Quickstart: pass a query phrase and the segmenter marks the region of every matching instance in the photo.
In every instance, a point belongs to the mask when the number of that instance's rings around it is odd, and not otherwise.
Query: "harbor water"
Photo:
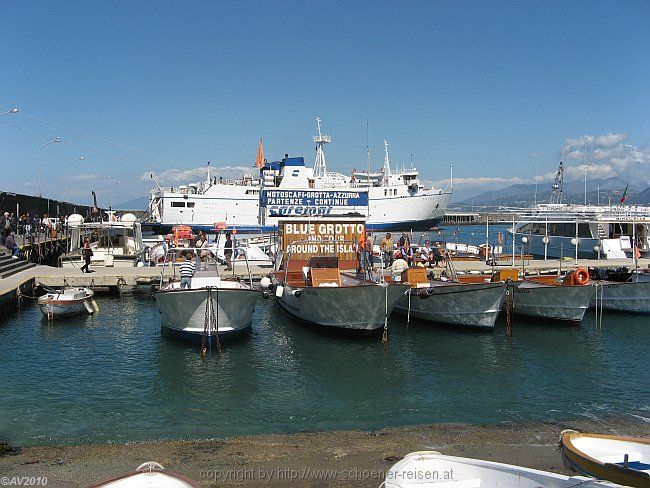
[[[618,417],[650,425],[650,368],[647,358],[649,317],[627,314],[605,314],[602,330],[596,330],[593,310],[588,311],[582,326],[555,325],[513,318],[513,339],[506,338],[504,318],[500,318],[493,332],[468,332],[415,321],[407,327],[404,317],[390,316],[388,348],[384,351],[379,337],[329,336],[296,324],[268,301],[260,300],[255,314],[252,332],[245,340],[225,345],[221,354],[213,350],[202,360],[197,347],[160,333],[160,317],[149,289],[96,298],[101,311],[93,316],[81,315],[48,323],[34,304],[26,301],[21,309],[5,312],[0,320],[1,365],[0,374],[0,439],[15,445],[110,443],[150,440],[217,438],[236,435],[338,429],[368,429],[439,422],[492,423],[531,421],[557,421],[585,418],[596,420]]]

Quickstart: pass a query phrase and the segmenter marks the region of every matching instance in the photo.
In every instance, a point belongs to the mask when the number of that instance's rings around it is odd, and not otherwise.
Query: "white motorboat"
[[[253,313],[258,299],[262,294],[260,290],[254,289],[250,273],[248,283],[234,276],[228,277],[219,275],[216,262],[203,262],[198,266],[192,279],[190,288],[181,289],[180,282],[175,279],[161,287],[154,295],[156,302],[161,314],[161,323],[163,330],[193,342],[211,344],[246,333],[251,329]],[[179,255],[182,250],[174,249]],[[161,280],[164,273],[164,266],[161,273]]]
[[[53,290],[38,298],[38,303],[39,307],[44,316],[49,319],[54,319],[86,312],[91,314],[98,310],[97,306],[94,300],[94,291],[88,288],[74,287],[76,288],[68,288],[61,290]]]
[[[443,455],[433,451],[423,451],[409,454],[389,469],[384,484],[385,488],[491,488],[574,488],[578,486],[585,488],[610,488],[620,486],[614,484],[595,480],[581,476],[567,476],[529,468],[481,460]]]
[[[71,215],[68,220],[68,248],[65,255],[61,256],[61,265],[65,268],[80,268],[84,265],[83,246],[83,239],[88,237],[92,251],[91,262],[91,267],[134,267],[143,264],[145,247],[142,238],[141,226],[133,214],[127,213],[120,218],[112,211],[108,211],[106,220],[98,222],[85,222],[82,216],[77,214]]]
[[[290,315],[301,322],[329,329],[372,332],[384,328],[386,319],[399,299],[408,289],[408,285],[402,284],[369,281],[352,273],[340,272],[338,258],[334,256],[313,256],[301,271],[278,271],[270,275],[270,283],[273,288],[278,306]]]
[[[191,226],[196,230],[212,231],[219,227],[241,231],[278,230],[278,221],[284,218],[317,217],[340,217],[355,214],[366,219],[368,229],[401,230],[428,230],[442,220],[451,196],[451,186],[447,189],[425,188],[415,168],[397,170],[391,166],[387,142],[383,168],[372,177],[363,179],[363,172],[355,172],[350,176],[328,170],[323,147],[331,141],[331,136],[322,133],[318,118],[318,135],[313,137],[316,144],[316,159],[313,167],[307,167],[302,157],[285,157],[281,161],[266,162],[262,154],[258,158],[259,175],[247,174],[236,180],[212,179],[208,165],[206,182],[163,188],[157,185],[150,193],[149,212],[152,220],[144,225],[159,234],[166,233],[174,225],[183,224]]]
[[[631,281],[622,282],[610,281],[600,281],[596,282],[596,290],[595,297],[590,301],[590,306],[601,308],[604,310],[648,314],[650,313],[650,282],[643,278],[638,281],[634,280],[636,276],[632,275]]]
[[[650,439],[596,434],[588,434],[570,430],[562,432],[560,443],[560,447],[565,464],[580,472],[600,479],[604,479],[627,486],[642,487],[646,488],[650,486]]]
[[[516,211],[519,217],[514,227],[514,233],[524,244],[524,252],[540,258],[554,258],[573,257],[577,259],[617,259],[634,258],[650,255],[650,207],[629,205],[580,205],[563,203],[562,187],[563,183],[563,163],[560,164],[552,192],[550,203],[538,205],[530,209]]]
[[[511,308],[512,312],[519,315],[569,322],[581,322],[592,298],[595,294],[593,285],[572,285],[552,284],[529,280],[514,283]]]
[[[407,294],[399,299],[394,310],[401,315],[410,316],[429,321],[454,325],[492,329],[503,303],[506,285],[502,283],[458,283],[450,281],[431,280],[417,285],[409,290]]]
[[[135,470],[93,485],[88,488],[199,488],[200,484],[180,474],[165,470],[163,466],[155,462],[146,462],[141,465]]]

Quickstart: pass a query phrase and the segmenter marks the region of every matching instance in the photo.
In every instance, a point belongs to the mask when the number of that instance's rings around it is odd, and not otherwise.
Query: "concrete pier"
[[[174,270],[168,265],[163,271],[162,267],[94,268],[92,273],[82,273],[79,269],[61,268],[38,265],[24,270],[6,278],[0,279],[0,304],[17,301],[19,294],[31,295],[34,289],[40,286],[52,287],[81,286],[118,290],[122,287],[141,286],[158,286],[162,272],[165,281],[174,275]],[[516,261],[515,266],[520,272],[523,268],[527,275],[533,275],[557,272],[559,269],[566,270],[580,266],[587,267],[615,268],[625,266],[632,270],[634,266],[630,259],[608,260],[580,260],[566,259],[561,262],[556,260],[532,260]],[[478,261],[453,261],[454,270],[460,273],[489,274],[495,269],[510,267],[510,263],[503,261],[494,267]],[[251,274],[256,282],[272,270],[251,264]],[[247,279],[248,274],[245,264],[235,262],[234,275]],[[639,270],[646,270],[650,268],[650,259],[639,259]],[[233,275],[222,265],[218,268],[223,276]],[[431,268],[437,275],[444,270],[444,264],[437,268]]]

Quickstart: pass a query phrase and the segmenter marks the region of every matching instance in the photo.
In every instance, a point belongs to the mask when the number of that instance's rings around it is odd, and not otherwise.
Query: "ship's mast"
[[[561,161],[558,170],[556,174],[554,183],[552,187],[552,193],[550,199],[550,204],[561,204],[562,202],[563,173],[563,161]]]
[[[389,157],[388,148],[389,144],[387,140],[384,140],[385,152],[385,156],[383,168],[384,176],[386,180],[391,174],[390,161]]]
[[[321,133],[321,124],[320,126],[321,119],[318,117],[316,118],[317,124],[318,135],[313,137],[314,142],[317,144],[316,151],[316,158],[314,166],[314,178],[323,178],[326,176],[327,172],[326,162],[323,147],[327,143],[331,143],[331,137],[327,135]]]

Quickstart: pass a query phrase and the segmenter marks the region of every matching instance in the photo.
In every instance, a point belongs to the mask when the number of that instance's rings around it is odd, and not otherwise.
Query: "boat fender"
[[[280,298],[283,296],[284,290],[284,286],[280,285],[276,287],[275,294],[276,297]]]
[[[260,281],[260,285],[262,289],[268,290],[272,290],[273,289],[273,285],[270,278],[266,277],[263,277]]]
[[[271,294],[267,291],[264,291],[262,296],[263,296],[264,299],[269,299],[271,298]]]
[[[299,298],[301,295],[301,290],[293,290],[291,293],[293,297]]]

